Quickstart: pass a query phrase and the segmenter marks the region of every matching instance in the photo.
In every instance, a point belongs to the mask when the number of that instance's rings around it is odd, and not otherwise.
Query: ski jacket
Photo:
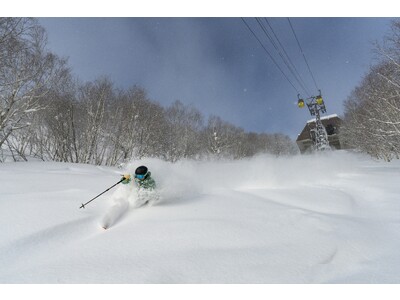
[[[151,176],[151,172],[148,172],[146,176],[143,180],[141,180],[137,178],[133,179],[135,180],[135,182],[139,188],[140,189],[153,190],[156,188],[156,184],[154,180]]]

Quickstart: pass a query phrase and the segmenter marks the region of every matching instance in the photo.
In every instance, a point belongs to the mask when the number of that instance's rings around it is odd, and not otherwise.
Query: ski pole
[[[126,179],[128,178],[124,177],[123,178],[112,186],[107,189],[98,195],[87,202],[81,205],[79,208],[85,208],[85,206],[103,194],[112,188],[119,184]]]

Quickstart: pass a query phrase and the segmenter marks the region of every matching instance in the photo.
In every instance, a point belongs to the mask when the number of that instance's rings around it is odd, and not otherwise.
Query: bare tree
[[[115,97],[113,84],[108,78],[100,78],[93,82],[89,82],[83,85],[79,90],[77,108],[80,112],[80,116],[75,123],[76,133],[78,141],[79,153],[79,158],[80,162],[87,163],[101,164],[104,158],[103,153],[107,145],[107,114],[112,114],[111,110],[112,110],[111,104],[114,103],[113,98]]]
[[[375,157],[384,159],[388,161],[394,158],[399,158],[400,152],[400,21],[395,21],[392,26],[392,34],[385,38],[383,45],[376,44],[376,52],[380,60],[377,64],[372,67],[370,71],[364,78],[360,85],[354,89],[352,93],[345,102],[345,114],[344,125],[341,131],[341,135],[346,143],[351,146]]]
[[[152,157],[161,157],[163,153],[163,146],[165,143],[165,138],[167,126],[165,122],[165,117],[164,110],[159,104],[154,102],[147,98],[146,91],[138,86],[134,86],[126,92],[121,92],[118,100],[113,107],[113,113],[110,117],[113,121],[112,133],[111,160],[109,163],[120,163],[125,162],[133,158]]]
[[[235,126],[229,122],[223,121],[220,117],[216,116],[210,116],[208,120],[208,124],[204,132],[206,138],[207,148],[207,152],[213,156],[217,157],[232,158],[240,158],[240,155],[238,155],[238,148],[241,144],[241,138],[244,133],[243,129]]]
[[[165,110],[166,118],[168,123],[167,140],[167,144],[165,150],[165,158],[170,161],[176,161],[183,158],[196,158],[196,156],[200,155],[201,149],[201,144],[199,143],[200,133],[203,127],[203,117],[200,111],[192,106],[186,106],[178,100]]]
[[[35,19],[27,18],[0,18],[0,148],[10,135],[14,132],[30,125],[31,114],[45,108],[45,104],[40,101],[48,92],[52,87],[60,82],[68,72],[66,65],[66,61],[60,59],[55,55],[45,49],[47,41],[44,29],[40,27]]]
[[[392,86],[384,77],[392,76],[386,72],[391,71],[387,64],[372,67],[371,73],[366,76],[361,85],[354,90],[345,103],[345,120],[341,133],[345,142],[355,148],[368,153],[373,156],[387,160],[391,160],[393,156],[397,158],[400,151],[400,99],[399,90]]]

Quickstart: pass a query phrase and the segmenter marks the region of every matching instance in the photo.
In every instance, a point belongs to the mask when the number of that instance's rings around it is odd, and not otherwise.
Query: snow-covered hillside
[[[367,157],[343,152],[332,152],[321,155],[280,158],[262,156],[248,160],[222,162],[202,162],[184,161],[173,164],[157,160],[134,161],[125,170],[96,166],[48,162],[0,163],[0,283],[400,283],[400,207],[399,160],[389,163],[373,161]],[[158,184],[162,199],[157,205],[134,208],[126,206],[108,230],[101,229],[102,218],[115,206],[115,193],[125,193],[126,185],[119,185],[91,203],[84,209],[79,209],[80,205],[114,184],[127,169],[130,173],[141,164],[148,166]]]

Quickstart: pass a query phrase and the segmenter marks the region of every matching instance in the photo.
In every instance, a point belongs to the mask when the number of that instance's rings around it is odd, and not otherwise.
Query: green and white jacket
[[[134,180],[136,184],[139,188],[140,189],[153,190],[156,188],[156,184],[154,180],[151,176],[151,172],[148,172],[143,180],[136,178]]]

